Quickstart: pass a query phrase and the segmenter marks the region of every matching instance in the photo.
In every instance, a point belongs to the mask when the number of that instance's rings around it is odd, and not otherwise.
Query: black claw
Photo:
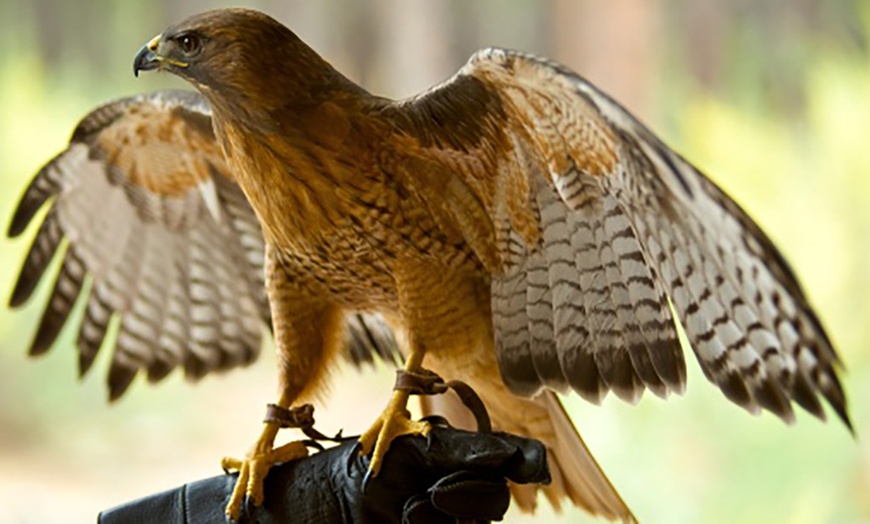
[[[363,480],[361,488],[362,494],[365,494],[371,481],[374,476],[373,474],[373,470],[370,468],[367,470]]]
[[[244,505],[242,513],[239,520],[239,524],[241,524],[244,522],[256,522],[253,518],[255,514],[257,508],[254,502],[251,498],[246,496]]]
[[[320,452],[326,450],[324,449],[326,448],[317,441],[312,439],[308,439],[302,441],[303,444],[308,447],[313,448]]]
[[[431,426],[436,427],[452,428],[449,422],[446,418],[440,415],[435,414],[427,416],[421,418],[420,421],[424,422],[428,422]]]
[[[347,456],[346,469],[346,473],[349,478],[352,474],[352,469],[355,464],[358,457],[361,451],[362,444],[357,440],[350,452]]]

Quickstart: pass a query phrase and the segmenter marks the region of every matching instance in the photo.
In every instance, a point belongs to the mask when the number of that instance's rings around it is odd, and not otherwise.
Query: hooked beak
[[[139,71],[144,71],[153,70],[159,67],[160,61],[158,57],[155,53],[160,38],[160,34],[141,47],[134,60],[133,70],[136,77],[138,77]]]
[[[133,68],[135,77],[138,77],[139,71],[147,71],[159,68],[164,62],[184,69],[190,65],[188,63],[166,57],[161,56],[156,53],[160,41],[161,35],[158,35],[141,48],[134,59],[134,63]]]

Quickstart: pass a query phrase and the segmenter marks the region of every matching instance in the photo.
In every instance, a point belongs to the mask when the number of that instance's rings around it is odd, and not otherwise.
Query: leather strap
[[[396,370],[396,382],[394,388],[395,390],[406,391],[414,395],[434,395],[444,393],[448,388],[443,379],[438,375],[430,370],[421,368],[418,372],[403,370]]]
[[[314,408],[312,404],[304,404],[295,408],[285,408],[275,404],[267,404],[266,415],[264,421],[266,423],[276,424],[282,428],[307,428],[313,426],[314,422]]]
[[[342,442],[353,440],[357,437],[347,437],[343,436],[341,431],[332,437],[323,434],[314,428],[314,418],[313,416],[314,408],[312,404],[304,404],[295,408],[284,408],[275,404],[267,404],[267,409],[264,422],[276,424],[282,428],[299,428],[311,440],[304,442],[310,446],[322,450],[322,446],[318,444],[319,441]]]
[[[484,404],[475,391],[467,384],[458,380],[453,380],[446,382],[438,375],[430,370],[421,368],[418,372],[397,369],[397,376],[394,390],[407,391],[413,395],[433,395],[442,394],[452,388],[462,402],[475,418],[478,428],[478,432],[485,433],[492,433],[491,420]]]

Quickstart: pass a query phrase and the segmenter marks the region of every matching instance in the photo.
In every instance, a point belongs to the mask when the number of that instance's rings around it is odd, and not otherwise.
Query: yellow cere
[[[159,42],[162,35],[157,35],[148,42],[147,47],[150,51],[154,52],[156,57],[158,61],[167,63],[175,66],[184,68],[189,67],[189,63],[184,62],[171,58],[162,56],[156,53]]]

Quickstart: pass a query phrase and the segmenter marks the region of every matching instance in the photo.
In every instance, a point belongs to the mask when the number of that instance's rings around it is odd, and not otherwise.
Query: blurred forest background
[[[338,68],[374,92],[401,98],[455,73],[475,49],[489,45],[517,48],[560,60],[615,96],[744,205],[771,235],[794,266],[847,365],[844,381],[858,435],[854,439],[837,421],[823,424],[802,412],[791,429],[769,414],[753,417],[734,406],[704,380],[690,354],[688,393],[665,403],[649,395],[634,407],[610,397],[599,408],[570,396],[568,406],[589,445],[638,517],[644,522],[838,522],[870,522],[870,274],[870,3],[859,0],[623,0],[595,1],[468,0],[238,1],[233,3],[260,8],[287,24]],[[21,312],[0,308],[0,522],[91,522],[100,509],[218,472],[220,456],[244,454],[259,432],[264,403],[274,401],[277,382],[270,347],[252,368],[188,385],[177,373],[157,388],[138,382],[117,405],[107,406],[104,379],[108,361],[106,353],[84,380],[76,378],[76,357],[69,330],[53,351],[36,361],[25,358],[49,286]],[[31,175],[64,146],[79,117],[106,100],[162,87],[187,87],[169,75],[132,76],[132,58],[140,46],[170,23],[197,11],[231,5],[219,0],[76,0],[0,0],[0,222],[5,224]],[[321,403],[317,418],[322,432],[363,430],[386,402],[392,379],[390,370],[379,368],[361,375],[348,368],[336,372],[332,394]],[[30,241],[0,239],[0,299],[6,301]],[[573,509],[560,519],[547,507],[534,518],[511,513],[508,522],[590,522]]]

